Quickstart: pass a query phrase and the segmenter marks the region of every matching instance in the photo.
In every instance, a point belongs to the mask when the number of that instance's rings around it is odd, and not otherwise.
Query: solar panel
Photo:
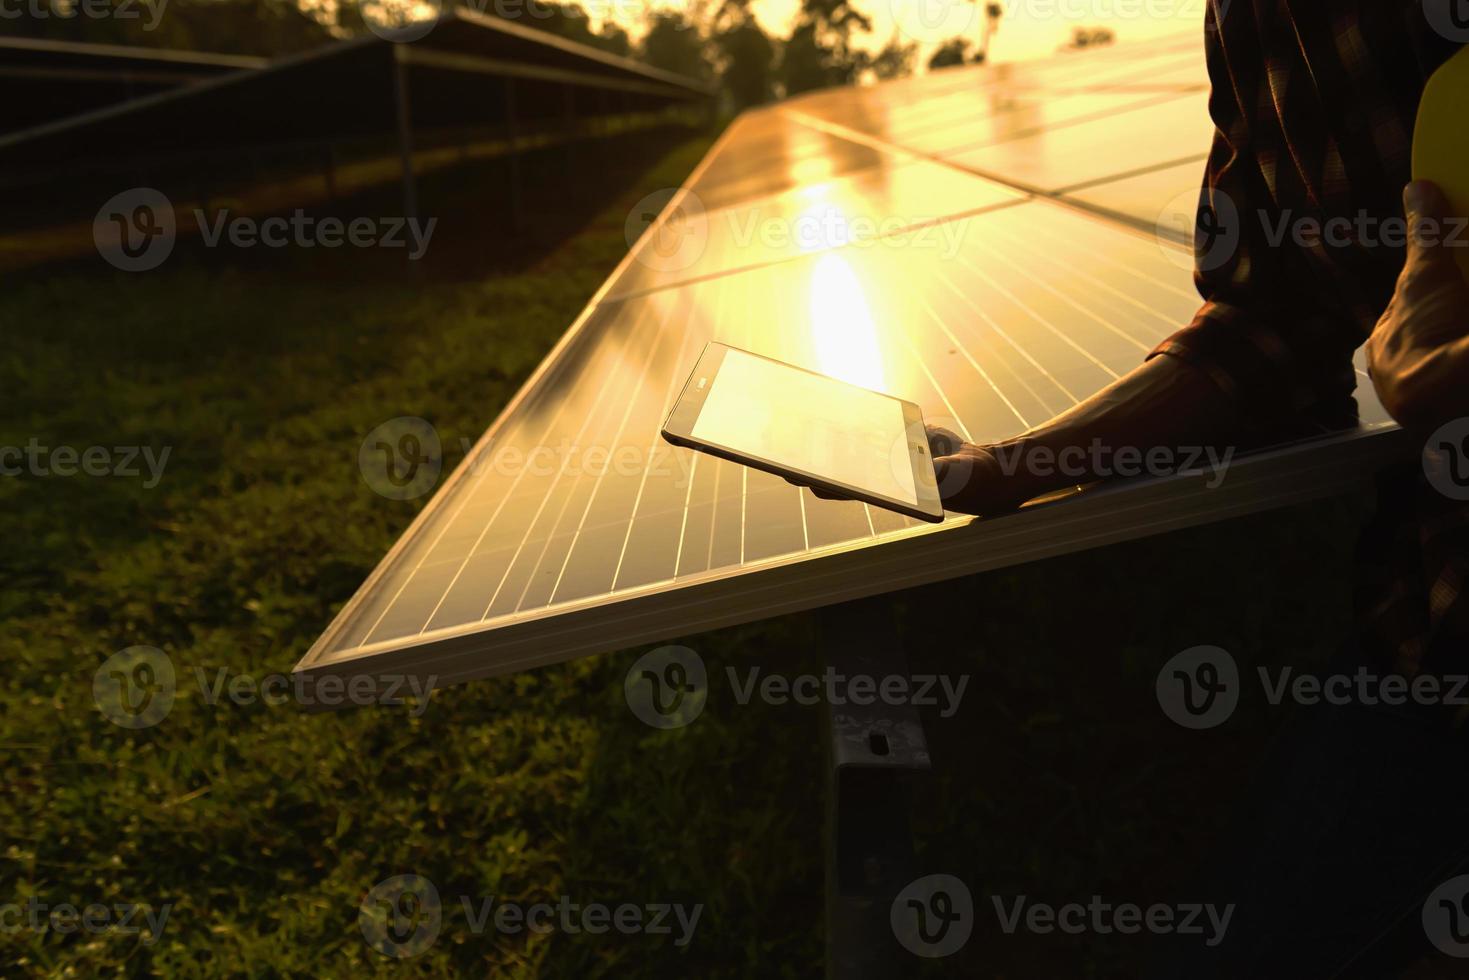
[[[1196,39],[1006,68],[966,68],[878,86],[828,91],[748,113],[736,120],[537,372],[297,668],[314,672],[410,671],[455,682],[894,589],[1315,496],[1357,478],[1394,428],[1368,394],[1362,431],[1238,463],[1224,489],[1207,490],[1197,475],[1143,481],[1084,492],[995,521],[955,517],[931,526],[855,502],[824,501],[773,476],[663,443],[658,429],[702,345],[714,339],[916,401],[928,416],[979,442],[1003,439],[1050,418],[1135,367],[1158,342],[1189,320],[1199,305],[1179,229],[1150,230],[1179,187],[1198,186],[1210,136]],[[828,234],[775,243],[739,229],[788,228],[813,215]],[[862,238],[853,229],[883,222],[882,231]]]

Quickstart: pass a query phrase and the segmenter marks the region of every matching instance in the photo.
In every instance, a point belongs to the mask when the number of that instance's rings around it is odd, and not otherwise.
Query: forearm
[[[1111,475],[1120,451],[1145,455],[1151,450],[1217,446],[1237,438],[1241,424],[1239,414],[1227,396],[1202,372],[1176,357],[1165,355],[1152,358],[1127,375],[1048,422],[994,447],[997,458],[1019,460],[1013,478],[1024,482],[1029,497]],[[1067,459],[1067,465],[1047,465],[1051,460]]]

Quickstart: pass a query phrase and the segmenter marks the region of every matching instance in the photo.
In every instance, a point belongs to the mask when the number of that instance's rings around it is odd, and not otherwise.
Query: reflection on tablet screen
[[[894,446],[904,439],[905,425],[901,401],[732,349],[728,350],[691,432],[694,439],[806,472],[874,494],[917,506],[917,493],[910,467],[893,465]]]

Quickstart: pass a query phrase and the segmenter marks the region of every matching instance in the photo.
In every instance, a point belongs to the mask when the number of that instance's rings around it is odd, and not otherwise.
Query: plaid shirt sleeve
[[[1348,405],[1356,382],[1350,358],[1366,337],[1360,313],[1335,307],[1325,297],[1310,255],[1285,230],[1300,213],[1293,208],[1299,196],[1309,203],[1312,191],[1294,175],[1300,159],[1281,127],[1291,108],[1282,102],[1288,89],[1279,76],[1284,70],[1261,55],[1256,20],[1238,9],[1223,24],[1211,2],[1206,23],[1207,62],[1212,85],[1209,111],[1217,129],[1208,161],[1196,225],[1196,284],[1205,302],[1190,324],[1159,345],[1152,354],[1176,356],[1202,370],[1255,422],[1266,425],[1306,418],[1336,421],[1341,405]],[[1231,52],[1246,52],[1246,56],[1230,58]],[[1293,206],[1281,206],[1282,196]]]

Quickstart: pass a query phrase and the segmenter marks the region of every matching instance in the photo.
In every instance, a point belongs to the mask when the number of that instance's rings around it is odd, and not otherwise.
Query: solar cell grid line
[[[493,525],[506,504],[511,498],[528,469],[522,468],[515,479],[498,501],[492,514],[484,522],[474,540],[465,553],[459,566],[440,598],[429,612],[418,632],[426,630],[457,582],[483,539]],[[474,497],[474,491],[461,495],[456,507],[441,522],[431,545],[416,567],[415,572],[422,567],[447,532],[455,525],[466,506]],[[573,403],[570,399],[561,402],[557,410],[547,423],[540,440],[543,444],[559,421]],[[483,470],[475,479],[475,492],[479,489],[491,470]],[[409,579],[405,578],[394,601],[408,583]],[[368,630],[369,636],[376,627],[376,623]]]
[[[1165,205],[1201,188],[1207,152],[1199,152],[1175,164],[1151,168],[1138,173],[1094,181],[1061,190],[1060,196],[1077,201],[1101,213],[1107,213],[1143,221],[1152,220],[1158,223],[1160,233],[1170,233],[1179,243],[1192,244],[1194,229],[1193,213],[1185,208],[1178,208],[1168,215],[1161,214],[1160,209]]]
[[[795,109],[858,128],[863,120],[886,124],[880,129],[868,130],[877,135],[895,135],[913,129],[927,130],[933,127],[937,116],[952,122],[957,110],[972,112],[971,120],[987,118],[1010,111],[1009,106],[994,99],[995,91],[1007,92],[1013,96],[1044,95],[1053,99],[1082,95],[1097,97],[1109,94],[1119,96],[1124,93],[1115,79],[1146,77],[1156,80],[1160,74],[1181,80],[1160,84],[1155,82],[1135,93],[1139,96],[1161,93],[1161,98],[1181,92],[1207,89],[1207,78],[1170,75],[1167,66],[1153,66],[1151,70],[1136,66],[1123,66],[1112,75],[1099,74],[1087,76],[1085,84],[1073,86],[1049,84],[1031,87],[1015,83],[1000,83],[984,88],[978,86],[940,98],[919,99],[909,104],[901,100],[870,103],[838,116],[811,110],[797,102]],[[1193,63],[1196,59],[1191,55],[1174,60],[1173,66]]]
[[[1193,287],[1191,274],[1180,281],[1165,280],[1152,275],[1148,270],[1121,260],[1110,251],[1099,251],[1091,253],[1095,261],[1106,265],[1128,277],[1141,280],[1151,289],[1171,293],[1180,298],[1198,305],[1202,303],[1201,297]],[[1168,313],[1150,305],[1090,274],[1083,268],[1071,266],[1069,272],[1084,279],[1092,286],[1115,295],[1177,329],[1178,324],[1170,320]],[[1059,244],[1060,238],[1054,230],[1038,224],[1034,229],[1035,233]],[[1023,249],[1027,244],[1026,240],[1018,235],[1009,240]],[[1200,171],[1200,185],[1204,175]]]
[[[1134,293],[1123,290],[1090,272],[1085,266],[1068,266],[1067,274],[1077,280],[1084,281],[1093,294],[1105,294],[1113,297],[1123,304],[1131,306],[1157,321],[1157,325],[1170,331],[1178,329],[1179,325],[1171,318],[1170,314],[1145,302]],[[1119,261],[1107,253],[1094,256],[1098,263],[1107,265],[1130,278],[1140,279],[1150,287],[1168,292],[1191,302],[1201,302],[1196,291],[1180,289],[1176,284],[1146,275],[1132,265]],[[1010,235],[1005,238],[1005,247],[1011,251],[1020,250],[1030,253],[1039,262],[1047,257],[1037,246],[1023,236]],[[1040,234],[1050,237],[1043,229]]]
[[[627,525],[617,569],[604,592],[677,579],[681,562],[689,507],[702,465],[715,462],[717,458],[707,457],[686,448],[674,446],[661,439],[661,427],[682,385],[707,342],[725,335],[732,279],[727,277],[693,293],[706,298],[699,305],[714,311],[706,330],[702,320],[689,319],[691,324],[698,323],[701,329],[690,333],[689,342],[670,375],[671,393],[658,417],[648,419],[647,436],[655,454],[661,453],[665,472],[646,472]],[[679,479],[687,483],[680,493]]]
[[[974,119],[966,126],[937,126],[930,130],[898,134],[873,134],[903,141],[902,145],[932,158],[948,159],[963,154],[978,154],[1010,143],[1043,140],[1049,133],[1104,122],[1123,112],[1140,112],[1196,94],[1189,91],[1184,93],[1088,93],[1058,97],[1038,96],[1014,103],[1004,112]],[[1088,180],[1111,179],[1111,173]]]
[[[960,159],[964,155],[930,154],[904,150],[976,175],[1026,193],[1047,198],[1088,213],[1097,214],[1096,210],[1084,201],[1062,196],[1032,183],[1027,179],[1023,180],[999,171],[979,168]],[[836,124],[793,113],[797,119],[810,125],[833,129],[834,133],[846,134],[850,139],[864,142],[875,147],[902,150],[892,146],[878,137],[858,132]],[[1204,119],[1208,119],[1207,105],[1200,109]],[[1194,145],[1207,145],[1207,141],[1201,137]],[[1212,122],[1208,122],[1209,138],[1212,138]],[[1142,227],[1143,221],[1131,222]],[[1004,147],[1006,143],[999,143],[994,146]],[[1110,215],[1102,214],[1104,218]]]
[[[482,528],[469,551],[457,564],[451,578],[442,588],[438,598],[426,614],[419,610],[419,624],[412,633],[422,633],[429,629],[444,608],[445,603],[461,588],[471,593],[465,597],[468,602],[472,596],[482,592],[483,582],[476,578],[468,580],[464,579],[464,572],[477,554],[484,554],[480,549],[492,532],[498,532],[502,517],[508,513],[507,506],[523,500],[523,495],[517,495],[525,476],[533,475],[529,460],[516,474],[516,478],[498,502],[495,512]],[[582,418],[582,429],[577,430],[578,436],[595,414],[596,409],[614,388],[614,382],[623,381],[623,375],[612,370],[601,373],[601,378],[595,398],[589,406],[582,406],[569,398],[562,402],[581,409],[585,412]],[[492,602],[499,594],[499,589],[504,588],[505,580],[516,566],[516,562],[542,510],[538,510],[535,517],[527,523],[519,545],[505,559],[504,564]],[[558,411],[555,421],[546,430],[545,439],[549,437],[564,414]],[[549,492],[541,492],[538,496],[543,508],[549,497]],[[560,479],[560,473],[551,473],[552,485]],[[564,469],[567,460],[559,460],[557,469]],[[423,571],[421,567],[410,574],[418,574]],[[484,599],[480,594],[480,603]]]
[[[557,593],[587,528],[589,520],[608,481],[608,465],[602,465],[596,475],[593,485],[557,570],[556,576],[544,598],[535,595],[534,605],[555,605]],[[657,392],[656,382],[649,384],[648,372],[643,370],[638,390],[628,404],[619,423],[619,428],[608,445],[609,450],[623,446],[622,434],[628,430],[628,422],[636,414],[640,421],[650,418],[645,408],[649,404],[644,389],[650,388]],[[650,446],[642,467],[642,474],[639,480],[639,495],[646,482],[654,446]],[[585,560],[590,566],[603,567],[611,557],[609,553],[587,555]],[[525,608],[530,589],[529,581],[515,607],[517,613]],[[667,390],[673,387],[673,372],[669,372],[663,395],[658,404],[660,409],[668,397]],[[686,347],[689,331],[678,331],[680,353]],[[622,515],[619,511],[607,516],[607,524],[612,524]],[[620,550],[612,574],[614,580],[622,559]],[[631,514],[627,514],[628,528],[631,529]],[[659,346],[665,341],[660,331]],[[593,530],[601,525],[594,522]]]
[[[1073,404],[1080,400],[1078,396],[1059,381],[1023,346],[1016,341],[1011,332],[1006,330],[979,305],[973,302],[967,293],[954,284],[952,280],[939,271],[936,276],[969,311],[973,318],[970,322],[983,325],[998,336],[1014,351],[1030,364],[1066,397]],[[1052,415],[1058,414],[1051,406],[1047,399],[1027,385],[1027,389],[1041,402]],[[1003,354],[991,345],[988,351],[1002,363],[1009,365]]]
[[[1018,276],[1027,278],[1044,292],[1057,298],[1075,311],[1083,320],[1092,320],[1111,333],[1137,348],[1138,353],[1146,354],[1154,346],[1134,336],[1115,324],[1111,319],[1100,316],[1095,309],[1064,293],[1046,279],[1015,263],[1006,256],[1003,250],[991,247],[986,249],[986,258],[1005,264]],[[1110,371],[1108,367],[1072,338],[1072,331],[1062,329],[1026,306],[1019,304],[1038,319],[1054,334],[1061,339],[1076,346],[1091,360]],[[960,262],[968,266],[978,275],[986,275],[978,266],[961,257]],[[992,279],[997,289],[1008,296],[1009,292],[996,280]]]
[[[1110,94],[1113,99],[1125,98],[1126,94],[1107,82],[1110,76],[1093,73],[1087,77],[1087,85],[1072,88],[1049,85],[1025,86],[1017,79],[973,87],[972,91],[958,96],[973,115],[966,121],[972,123],[1014,111],[1015,103],[997,104],[993,97],[996,91],[1008,92],[1016,99],[1029,94],[1036,103],[1048,106],[1069,97],[1088,96],[1094,99],[1105,98]],[[791,111],[810,115],[869,132],[873,135],[893,137],[913,126],[925,129],[932,124],[925,117],[932,113],[946,114],[953,110],[945,100],[933,100],[901,113],[893,111],[898,106],[879,103],[842,114],[822,113],[820,104],[795,100],[786,107]],[[1151,77],[1146,66],[1124,65],[1116,69],[1120,77]],[[1189,81],[1175,84],[1169,88],[1182,86],[1183,91],[1206,91],[1207,77],[1200,75]],[[1174,91],[1132,93],[1136,101],[1148,97],[1166,99],[1181,93]],[[1202,60],[1190,54],[1174,63]],[[883,124],[874,128],[864,127],[863,122]],[[886,111],[874,116],[873,109]]]
[[[967,262],[960,256],[960,262],[965,264],[970,270],[993,290],[1020,310],[1033,321],[1039,324],[1061,342],[1108,374],[1114,379],[1118,376],[1117,372],[1109,367],[1089,349],[1073,337],[1070,332],[1061,329],[1047,317],[1028,304],[977,265]],[[1038,285],[1042,280],[1036,279]]]
[[[931,322],[938,326],[949,339],[955,344],[957,349],[982,380],[1019,422],[1022,427],[1029,428],[1033,423],[1025,414],[1005,393],[985,368],[977,362],[965,346],[955,337],[942,317],[934,311],[927,301],[922,301],[921,305]],[[1005,436],[998,434],[990,438],[996,441]],[[1006,426],[1003,431],[1007,436],[1012,430]]]
[[[610,591],[615,591],[617,575],[621,570],[633,526],[633,522],[652,467],[652,460],[661,441],[657,427],[666,416],[679,389],[678,372],[685,359],[692,331],[685,328],[678,331],[679,338],[678,353],[674,359],[655,412],[651,414],[644,413],[637,428],[644,431],[651,429],[652,433],[648,443],[635,497],[626,519],[626,528],[613,570]],[[545,604],[555,604],[557,591],[576,552],[576,548],[606,476],[605,465],[597,476],[597,481]],[[621,436],[636,403],[630,402],[619,429],[610,445],[621,446]]]
[[[1079,59],[1071,71],[1046,71],[1030,65],[1018,65],[1005,75],[983,68],[946,69],[964,77],[952,86],[957,92],[939,91],[933,86],[886,91],[887,86],[870,88],[871,98],[853,99],[834,98],[825,94],[792,100],[789,105],[796,110],[850,125],[873,106],[889,109],[899,121],[941,111],[946,99],[956,95],[979,107],[983,97],[997,91],[1017,94],[1027,92],[1056,96],[1078,91],[1095,92],[1113,89],[1129,81],[1150,80],[1152,85],[1166,84],[1207,87],[1207,75],[1202,68],[1202,44],[1192,38],[1178,50],[1163,51],[1151,58],[1131,59],[1118,64],[1101,66],[1087,63],[1091,59]],[[1077,84],[1068,84],[1068,79],[1077,79]]]
[[[481,546],[507,505],[516,499],[516,492],[525,476],[532,471],[528,460],[516,473],[508,488],[500,496],[493,512],[482,524],[473,542],[460,559],[447,559],[457,564],[432,607],[421,611],[417,627],[407,627],[407,633],[420,634],[429,629],[447,600],[454,594],[464,572],[473,562]],[[375,637],[380,638],[379,629],[390,612],[398,607],[400,598],[409,601],[414,597],[404,595],[404,591],[434,555],[434,548],[456,522],[474,496],[472,491],[464,494],[454,509],[441,521],[434,543],[404,579],[401,587],[367,631],[365,642],[372,642]],[[562,401],[548,423],[536,445],[544,444],[568,410],[577,404],[568,398]],[[475,489],[481,488],[494,474],[494,467],[481,469],[475,480]],[[603,372],[604,386],[599,390],[598,399],[613,379],[613,372]]]
[[[560,509],[545,530],[541,549],[533,565],[528,569],[516,599],[498,607],[498,614],[507,614],[520,609],[541,565],[549,552],[558,527],[572,505],[586,475],[582,466],[578,464],[576,477],[566,486],[568,476],[562,467],[550,492],[542,496],[535,515],[528,523],[515,555],[479,619],[486,620],[497,614],[497,602],[510,576],[522,566],[520,559],[554,494],[564,494]],[[632,389],[620,416],[616,416],[616,401],[608,406],[617,419],[617,428],[608,445],[616,445],[647,381],[647,367],[668,336],[666,317],[659,317],[657,334],[647,346],[647,359],[640,363],[635,371],[616,371],[616,375],[625,382],[630,381]],[[588,412],[570,443],[573,450],[583,444],[588,428],[595,422],[604,422],[600,403]],[[577,526],[578,531],[595,499],[596,489],[600,484],[599,478],[581,511]]]
[[[1174,163],[1187,154],[1208,148],[1215,130],[1207,108],[1207,93],[1200,91],[1166,99],[1157,104],[1124,109],[1100,118],[1014,140],[1000,141],[972,151],[945,151],[944,160],[1009,184],[1055,193],[1057,189],[1110,175],[1131,172],[1148,163]],[[1169,137],[1160,143],[1156,138],[1161,131]]]

